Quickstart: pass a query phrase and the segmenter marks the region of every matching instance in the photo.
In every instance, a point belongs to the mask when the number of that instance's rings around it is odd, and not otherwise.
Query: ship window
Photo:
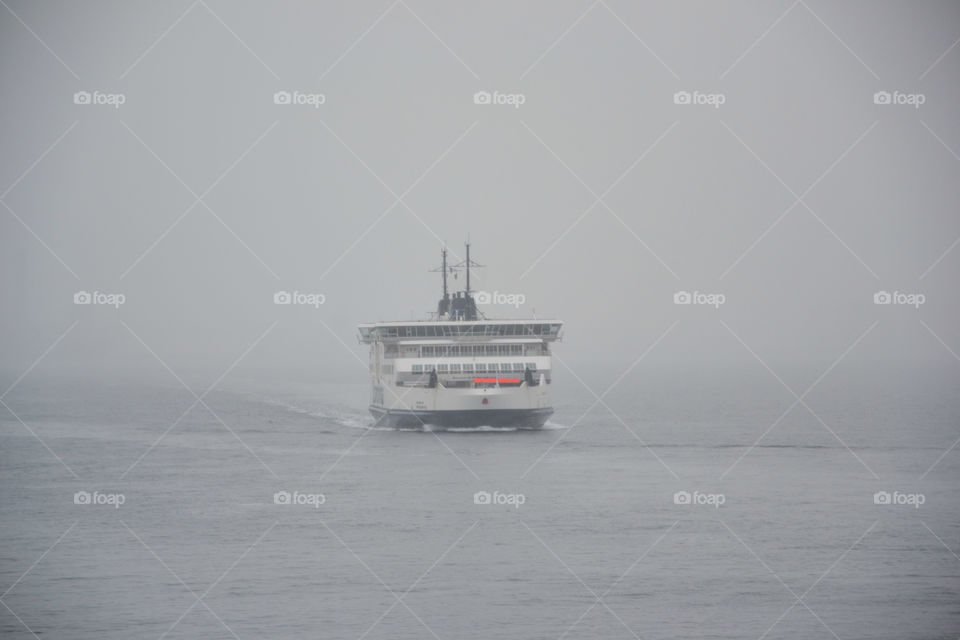
[[[497,363],[487,363],[487,368],[489,372],[496,372],[499,368]]]
[[[462,364],[462,369],[464,373],[473,373],[474,371],[474,365],[472,364]]]
[[[484,347],[484,351],[486,355],[496,355],[497,353],[497,346],[495,345],[487,345]]]
[[[434,347],[432,346],[424,346],[422,349],[422,356],[425,357],[433,357],[434,353]]]
[[[536,364],[531,362],[528,362],[524,364],[526,369],[535,371],[537,369]]]
[[[460,373],[461,369],[461,365],[459,364],[451,364],[450,367],[450,372],[453,373]]]
[[[515,345],[510,345],[510,351],[511,355],[521,355],[522,353],[523,346],[519,344],[513,344]]]
[[[501,355],[510,355],[510,345],[498,345],[498,354]]]
[[[460,355],[460,347],[456,345],[455,345],[448,347],[448,351],[447,355],[451,357],[455,357]]]
[[[487,365],[483,363],[478,363],[474,366],[476,367],[476,372],[479,373],[485,373],[487,370]]]
[[[514,372],[522,372],[524,371],[524,367],[522,363],[513,363],[512,367]]]
[[[448,365],[446,364],[439,364],[437,368],[438,373],[447,373],[448,371]]]
[[[421,364],[415,364],[413,365],[412,366],[412,373],[418,374],[423,372],[423,365]]]
[[[429,373],[430,371],[434,371],[437,367],[433,364],[425,364],[424,367],[424,372]]]

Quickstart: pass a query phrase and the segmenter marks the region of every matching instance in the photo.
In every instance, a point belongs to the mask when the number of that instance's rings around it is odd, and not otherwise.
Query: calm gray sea
[[[766,372],[634,372],[598,402],[571,374],[555,376],[556,415],[544,431],[401,432],[369,428],[366,384],[334,384],[267,377],[225,381],[200,400],[175,384],[32,374],[15,386],[0,406],[0,632],[3,638],[417,638],[726,638],[957,639],[960,629],[960,450],[948,450],[960,436],[957,371],[867,374],[836,370],[800,402]],[[799,369],[783,379],[800,394],[821,371]],[[601,395],[618,371],[582,377]]]

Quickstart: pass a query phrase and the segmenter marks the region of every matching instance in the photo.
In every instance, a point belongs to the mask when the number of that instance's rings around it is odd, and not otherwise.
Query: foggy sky
[[[3,154],[0,158],[0,362],[15,377],[74,325],[37,366],[38,374],[69,366],[165,373],[155,355],[175,370],[225,371],[261,337],[236,370],[322,369],[362,382],[366,354],[355,338],[357,323],[427,317],[439,296],[438,254],[444,242],[461,257],[468,233],[480,264],[474,289],[523,294],[525,305],[481,308],[488,316],[558,318],[567,324],[556,353],[568,364],[604,364],[619,372],[650,348],[645,364],[762,366],[758,363],[812,362],[820,373],[862,337],[846,357],[851,364],[924,362],[957,368],[949,349],[960,353],[957,289],[960,227],[960,82],[960,11],[953,3],[849,2],[682,3],[580,2],[233,3],[208,0],[198,3],[13,3],[0,10]],[[122,307],[73,304],[76,291],[123,293]],[[324,294],[323,306],[274,305],[275,291]],[[675,305],[677,291],[722,293],[723,306]],[[873,304],[877,291],[924,295],[921,307]],[[278,91],[323,94],[323,105],[274,104]],[[922,106],[873,103],[877,91],[924,95]],[[73,103],[79,91],[124,95],[122,106]],[[474,103],[478,91],[523,95],[523,105]],[[674,103],[674,94],[723,94],[723,105]]]

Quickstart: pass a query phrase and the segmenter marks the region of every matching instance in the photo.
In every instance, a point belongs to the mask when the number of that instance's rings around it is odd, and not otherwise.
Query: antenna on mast
[[[441,271],[442,275],[442,290],[443,296],[438,305],[438,317],[442,317],[449,312],[450,303],[450,299],[448,291],[447,280],[448,269],[447,264],[447,250],[445,245],[441,251],[442,263],[440,268],[429,270],[433,272]]]

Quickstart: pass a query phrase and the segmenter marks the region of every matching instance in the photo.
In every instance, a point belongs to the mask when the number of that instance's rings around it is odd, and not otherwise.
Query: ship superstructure
[[[552,379],[550,344],[561,338],[562,322],[553,320],[500,320],[481,317],[470,287],[470,268],[482,266],[471,261],[468,242],[465,261],[448,267],[446,248],[442,252],[443,296],[432,319],[420,321],[397,321],[362,324],[358,327],[361,342],[370,345],[371,400],[369,409],[379,425],[401,428],[505,426],[524,428],[541,428],[553,412],[549,392]],[[449,294],[447,276],[460,270],[466,273],[466,289]]]

